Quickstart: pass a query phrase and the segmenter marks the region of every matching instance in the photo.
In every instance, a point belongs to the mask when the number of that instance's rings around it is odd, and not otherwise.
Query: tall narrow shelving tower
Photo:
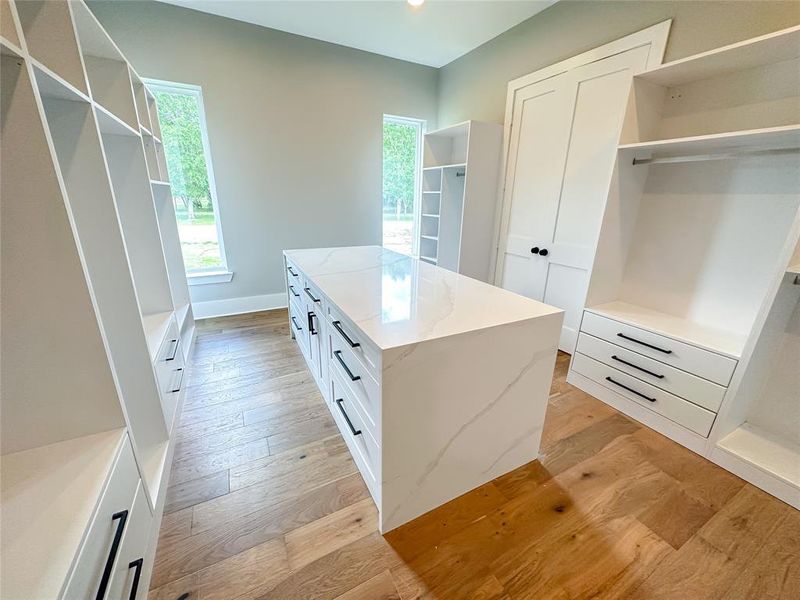
[[[180,409],[184,357],[193,340],[185,276],[178,265],[180,254],[174,212],[167,214],[168,191],[153,195],[145,140],[157,126],[157,117],[134,70],[82,1],[0,1],[2,66],[0,72],[2,202],[0,206],[2,357],[2,444],[0,557],[1,597],[145,597],[164,500],[177,418]]]
[[[469,121],[428,133],[424,135],[421,204],[419,211],[418,251],[421,260],[485,281],[489,278],[500,151],[502,131],[500,125]]]

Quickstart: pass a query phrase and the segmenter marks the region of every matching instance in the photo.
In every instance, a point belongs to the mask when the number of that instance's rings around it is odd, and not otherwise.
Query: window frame
[[[414,216],[412,224],[412,250],[411,257],[419,257],[419,229],[421,217],[421,185],[423,150],[424,138],[427,128],[427,120],[384,113],[381,124],[382,140],[383,138],[383,127],[387,122],[414,126],[417,130],[417,138],[415,162],[414,195]],[[383,193],[381,193],[381,245],[383,248]],[[383,168],[381,172],[383,176]]]
[[[198,103],[198,114],[200,123],[201,139],[205,160],[212,206],[214,214],[221,265],[188,271],[184,262],[184,269],[189,285],[217,283],[223,283],[231,281],[234,272],[229,270],[222,229],[222,217],[217,196],[217,192],[212,160],[202,88],[200,85],[162,80],[150,78],[141,78],[151,92],[160,91],[194,96]]]

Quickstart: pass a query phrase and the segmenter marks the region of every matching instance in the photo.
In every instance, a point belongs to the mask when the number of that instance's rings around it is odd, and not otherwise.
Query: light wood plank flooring
[[[800,597],[800,513],[565,383],[568,356],[559,355],[539,462],[530,463],[383,537],[376,531],[376,510],[288,331],[285,310],[200,321],[152,582],[151,599],[174,600],[187,591],[192,599],[462,599],[629,598],[640,599],[767,599]]]

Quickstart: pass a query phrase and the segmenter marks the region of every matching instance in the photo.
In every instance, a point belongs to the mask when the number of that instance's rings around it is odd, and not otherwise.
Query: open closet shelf
[[[438,259],[430,257],[421,255],[419,256],[420,260],[421,260],[430,264],[437,265],[437,260]]]
[[[800,25],[755,38],[675,61],[636,75],[638,79],[664,86],[671,87],[737,71],[748,69],[792,59],[800,56]]]
[[[34,68],[34,71],[40,93],[43,98],[61,99],[65,100],[83,102],[90,102],[90,98],[77,88],[43,65],[31,57],[30,61]]]
[[[440,216],[439,214],[431,213],[422,213],[421,217],[432,218],[439,218]]]
[[[172,312],[160,312],[141,316],[145,333],[147,344],[151,359],[154,359],[163,340],[168,327]]]
[[[450,169],[453,168],[465,168],[467,163],[454,163],[452,164],[439,165],[431,166],[427,166],[422,169],[424,170]]]
[[[139,132],[134,129],[118,117],[98,103],[94,103],[95,111],[98,121],[98,125],[101,133],[112,135],[120,135],[134,137],[139,137]]]
[[[793,125],[702,135],[625,144],[619,146],[619,151],[643,157],[660,156],[666,157],[722,151],[765,150],[795,148],[800,147],[800,124]]]
[[[4,590],[14,597],[57,597],[83,538],[85,528],[91,517],[125,435],[125,429],[121,428],[2,456],[1,467],[3,554]]]
[[[793,274],[800,275],[800,263],[795,264],[791,265],[787,268],[787,272]]]
[[[424,234],[419,236],[422,238],[427,239],[435,241],[438,241],[438,237],[437,236],[425,235]]]
[[[651,331],[679,341],[716,352],[739,360],[747,338],[747,335],[712,328],[699,324],[690,320],[651,309],[641,306],[619,301],[615,301],[585,308],[587,311]]]
[[[187,302],[176,308],[175,314],[176,314],[177,323],[179,330],[182,330],[189,308],[189,303]]]
[[[168,188],[169,188],[171,184],[170,183],[166,181],[154,180],[150,180],[151,185],[156,186],[162,186]]]
[[[800,446],[781,438],[766,430],[748,423],[744,423],[717,443],[719,448],[771,474],[792,485],[800,487]]]

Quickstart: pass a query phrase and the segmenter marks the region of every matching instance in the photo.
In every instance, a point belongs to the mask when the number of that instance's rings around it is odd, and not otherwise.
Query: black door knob
[[[538,247],[535,247],[531,248],[531,253],[534,254],[538,254],[540,253],[540,249]]]
[[[539,253],[540,256],[547,256],[549,253],[550,252],[546,249],[541,249]]]

